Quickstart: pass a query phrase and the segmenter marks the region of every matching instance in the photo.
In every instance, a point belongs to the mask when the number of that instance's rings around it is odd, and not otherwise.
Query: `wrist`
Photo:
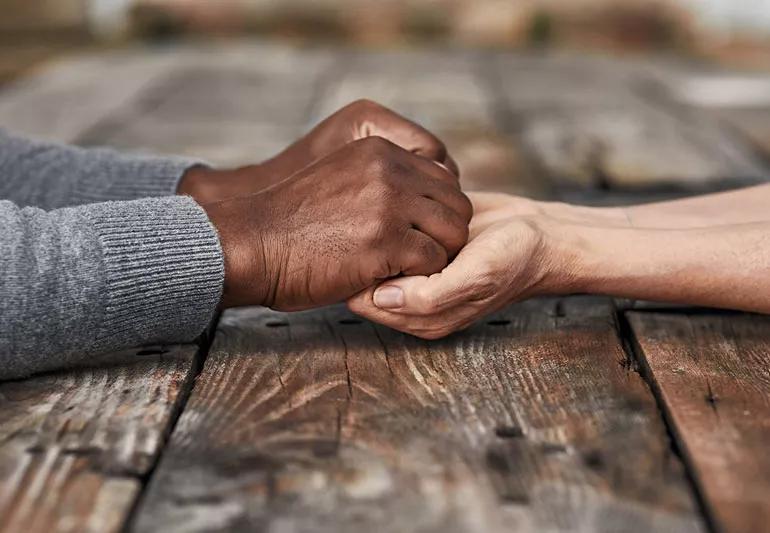
[[[217,202],[227,199],[256,193],[270,185],[269,180],[261,165],[252,165],[235,169],[214,169],[202,165],[198,165],[187,170],[180,181],[177,190],[177,194],[191,196],[201,205]]]
[[[631,221],[624,207],[599,207],[578,205],[561,202],[540,202],[540,212],[549,217],[569,223],[599,226],[614,227],[631,227]]]
[[[590,244],[581,233],[581,225],[554,218],[546,215],[532,218],[539,232],[539,252],[538,262],[541,266],[539,295],[565,294],[582,292],[586,282],[588,266],[592,263],[594,254]]]
[[[187,169],[178,183],[176,193],[179,195],[185,195],[193,197],[199,204],[206,203],[199,201],[201,191],[208,177],[214,170],[204,165],[196,165]]]
[[[224,283],[220,308],[226,308],[247,305],[267,305],[270,289],[269,262],[266,252],[260,224],[252,215],[261,211],[250,204],[250,199],[236,199],[227,201],[209,203],[202,206],[218,235],[224,260]],[[241,204],[248,201],[248,205]]]
[[[654,230],[635,229],[627,227],[589,225],[569,223],[562,226],[559,236],[563,256],[570,258],[572,266],[570,292],[632,297],[639,292],[639,288],[655,284],[666,276],[669,270],[678,268],[675,261],[670,260],[669,254],[661,252],[668,247],[665,239]]]

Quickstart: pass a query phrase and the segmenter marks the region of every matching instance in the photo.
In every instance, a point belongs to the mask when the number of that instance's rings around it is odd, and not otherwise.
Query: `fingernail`
[[[377,289],[374,294],[374,304],[378,307],[386,309],[392,309],[402,307],[404,303],[404,294],[401,288],[393,286],[386,286]]]

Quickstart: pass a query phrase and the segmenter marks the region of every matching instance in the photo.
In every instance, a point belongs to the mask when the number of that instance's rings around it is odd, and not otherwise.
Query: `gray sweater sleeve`
[[[34,372],[61,367],[92,355],[143,344],[190,341],[202,332],[213,316],[222,291],[224,275],[223,258],[218,237],[202,208],[189,197],[174,196],[180,176],[196,161],[181,159],[127,155],[108,149],[86,149],[20,138],[0,130],[0,265],[0,379],[20,377]]]
[[[189,197],[171,196],[119,202],[105,202],[48,211],[33,207],[22,208],[9,201],[0,201],[0,274],[0,379],[9,379],[63,366],[96,354],[143,344],[192,340],[203,331],[213,316],[222,291],[224,273],[223,258],[217,234],[202,208]]]
[[[47,210],[96,202],[115,200],[127,200],[175,194],[178,182],[185,170],[200,162],[188,159],[124,154],[108,148],[82,148],[18,137],[0,128],[0,199],[10,200],[21,207],[34,206]]]

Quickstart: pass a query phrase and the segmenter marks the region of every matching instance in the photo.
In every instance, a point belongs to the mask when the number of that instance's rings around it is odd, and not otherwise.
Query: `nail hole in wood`
[[[566,453],[567,449],[565,445],[558,443],[550,443],[546,442],[541,445],[541,449],[544,454],[548,455],[553,454]]]
[[[488,325],[495,326],[503,326],[508,325],[512,322],[511,321],[507,319],[495,319],[487,322]]]
[[[328,458],[336,456],[338,452],[339,444],[333,441],[320,441],[313,444],[312,451],[314,456],[320,458]]]
[[[362,324],[362,322],[360,319],[352,318],[344,318],[346,319],[341,319],[340,318],[339,323],[343,325],[355,325]]]
[[[268,327],[273,328],[285,327],[288,326],[288,322],[276,321],[269,321],[264,324]]]
[[[528,495],[523,493],[507,493],[501,495],[500,498],[503,504],[514,505],[527,505],[530,503],[530,499]]]
[[[160,355],[168,353],[169,349],[159,348],[149,348],[147,349],[142,349],[135,354],[138,356],[143,356]]]
[[[602,453],[598,450],[590,450],[583,455],[584,463],[589,467],[595,470],[599,470],[603,469],[605,465],[605,461]]]
[[[506,439],[523,438],[524,433],[521,427],[515,426],[499,426],[494,430],[497,437]]]
[[[506,457],[501,450],[493,449],[487,449],[486,458],[486,463],[488,467],[494,471],[504,473],[510,473],[511,468]]]

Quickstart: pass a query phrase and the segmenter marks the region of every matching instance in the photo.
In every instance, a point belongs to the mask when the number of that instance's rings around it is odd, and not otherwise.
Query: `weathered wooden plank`
[[[221,48],[209,47],[198,49],[181,48],[175,53],[184,59],[119,113],[87,133],[81,140],[87,144],[108,144],[112,146],[182,154],[202,158],[218,165],[237,165],[257,162],[275,155],[302,134],[307,126],[320,87],[333,70],[335,59],[331,54],[244,43]]]
[[[82,134],[105,118],[117,112],[166,71],[173,63],[172,56],[163,53],[149,54],[140,50],[80,55],[46,65],[40,71],[25,77],[7,86],[0,94],[0,126],[24,134],[64,142],[75,142]]]
[[[660,78],[676,67],[658,68],[607,58],[570,55],[539,55],[527,56],[507,54],[499,56],[497,66],[518,131],[527,147],[536,154],[549,174],[559,181],[597,188],[636,188],[670,186],[699,190],[731,182],[735,184],[751,183],[768,179],[768,169],[748,145],[708,114],[671,98]]]
[[[347,60],[345,73],[329,91],[318,111],[322,116],[353,100],[364,97],[374,99],[388,106],[395,108],[430,128],[442,130],[486,126],[493,123],[488,97],[482,79],[476,75],[476,66],[471,55],[462,52],[450,53],[435,51],[407,51],[352,54]]]
[[[707,110],[717,119],[721,121],[752,144],[761,155],[770,160],[770,103],[766,106],[760,107],[750,107],[716,108]]]
[[[327,88],[316,110],[315,119],[319,119],[351,101],[361,98],[373,99],[430,129],[443,139],[462,170],[462,185],[467,190],[490,190],[543,197],[550,196],[549,185],[532,165],[517,138],[500,130],[496,98],[484,73],[486,62],[481,55],[455,51],[422,51],[359,52],[343,59],[344,69]]]
[[[770,318],[750,315],[738,315],[630,312],[628,316],[650,376],[659,395],[712,517],[720,531],[770,531],[770,456],[767,451],[770,437]]]
[[[45,374],[23,380],[0,383],[0,532],[100,532],[120,530],[141,489],[141,480],[154,464],[182,400],[192,385],[196,347],[190,345],[153,349],[134,350],[106,356],[85,366],[64,372]]]
[[[335,59],[332,54],[246,41],[226,44],[180,45],[159,49],[133,48],[123,51],[77,56],[51,65],[7,87],[0,95],[0,125],[16,132],[59,141],[195,156],[223,166],[251,163],[274,155],[302,133],[307,124],[323,79],[332,73]]]
[[[702,527],[677,458],[672,455],[652,394],[624,357],[613,323],[613,311],[605,299],[538,300],[516,305],[460,334],[429,343],[359,320],[340,307],[291,315],[253,308],[225,312],[208,359],[139,508],[135,531],[281,530],[294,531],[488,531],[699,531]]]
[[[667,88],[674,99],[713,114],[717,119],[743,136],[767,156],[770,156],[770,76],[766,73],[725,72],[701,69],[682,72],[665,78]]]
[[[12,43],[0,42],[0,86],[13,80],[41,64],[68,52],[61,46],[54,46],[41,43],[30,43],[24,44],[16,42]]]

